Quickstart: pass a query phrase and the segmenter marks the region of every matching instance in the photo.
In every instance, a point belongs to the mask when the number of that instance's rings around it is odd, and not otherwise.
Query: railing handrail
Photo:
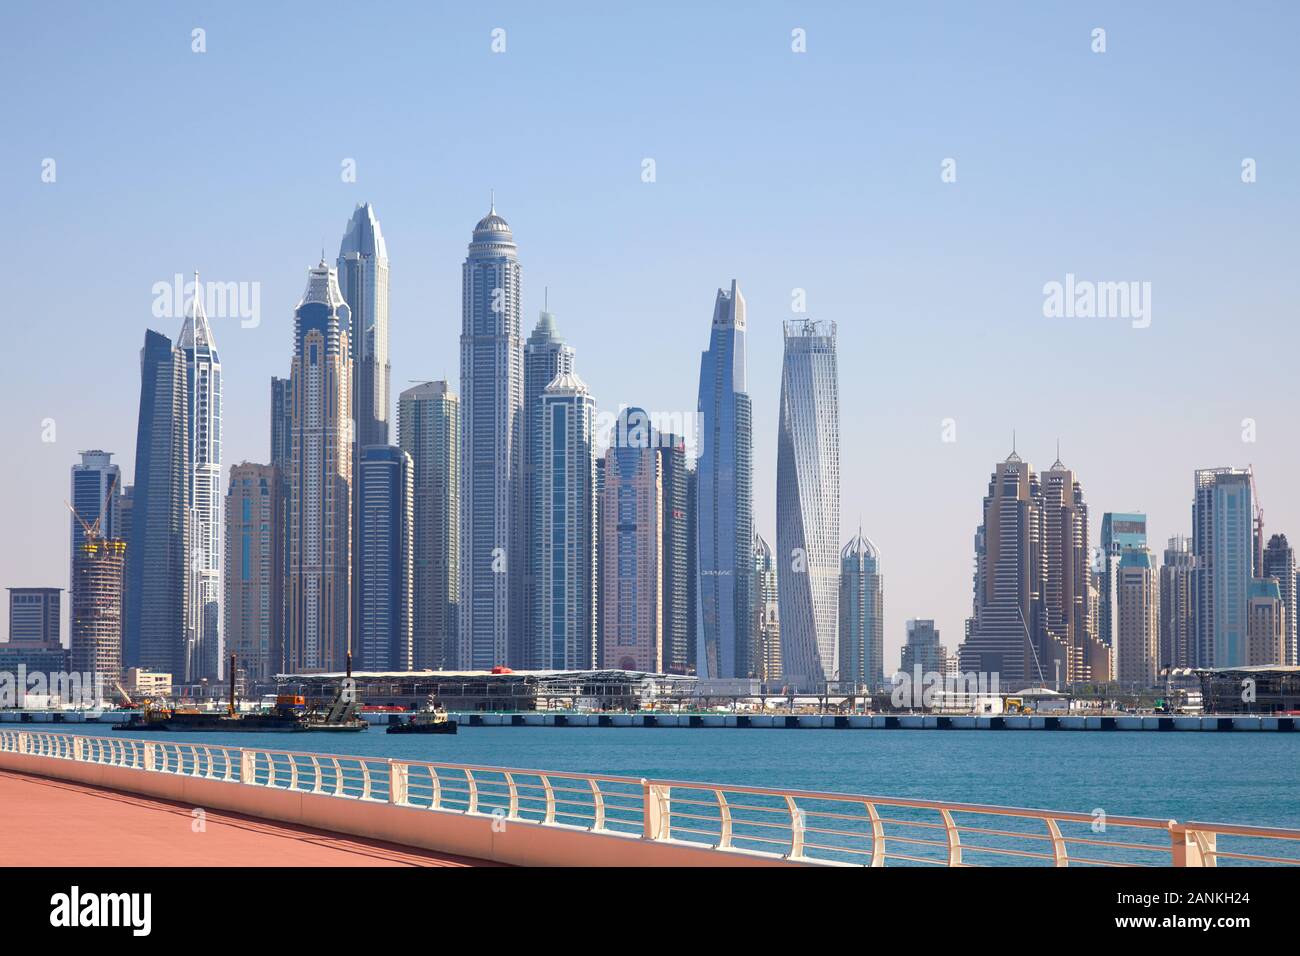
[[[381,762],[398,759],[404,765],[447,770],[557,778],[586,782],[590,780],[640,787],[644,781],[654,786],[735,793],[859,804],[865,801],[877,805],[989,815],[999,815],[1091,823],[1096,819],[1088,813],[997,805],[978,804],[831,791],[823,791],[660,778],[646,778],[605,774],[533,769],[509,766],[468,764],[310,751],[293,751],[259,747],[240,748],[229,745],[214,745],[226,750],[250,749],[259,753],[290,757],[311,757]],[[1167,830],[1176,821],[1165,819],[1107,815],[1107,822],[1112,825]],[[112,743],[122,739],[39,730],[28,733],[59,734]],[[207,746],[184,741],[140,741],[175,746]]]
[[[212,779],[297,790],[304,786],[301,776],[309,776],[313,792],[337,797],[350,796],[411,806],[411,793],[427,791],[428,809],[470,813],[505,812],[507,818],[557,826],[571,826],[556,817],[582,818],[569,796],[557,801],[556,794],[592,793],[590,831],[626,834],[610,825],[634,826],[633,821],[612,814],[629,813],[645,817],[634,825],[647,840],[681,840],[722,850],[737,850],[737,839],[762,844],[761,854],[830,862],[805,856],[805,849],[871,856],[871,865],[881,865],[885,858],[922,863],[942,862],[887,849],[887,844],[944,848],[949,865],[963,865],[963,851],[1056,860],[1056,865],[1115,862],[1068,855],[1067,844],[1084,844],[1118,850],[1170,853],[1175,866],[1215,866],[1221,860],[1295,864],[1299,859],[1230,852],[1217,848],[1216,836],[1300,841],[1300,829],[1105,815],[1104,825],[1168,833],[1168,844],[1129,843],[1062,835],[1058,823],[1097,824],[1096,814],[900,797],[482,765],[165,740],[93,736],[63,731],[0,728],[0,750],[129,767],[148,772],[185,773]],[[1009,831],[956,822],[952,814],[1015,818],[1045,822],[1044,833]],[[962,833],[1052,842],[1052,855],[989,845],[967,844],[960,839]],[[799,802],[826,802],[866,808],[871,833],[836,829],[841,820],[865,821],[846,812],[807,808]],[[942,822],[888,818],[877,813],[877,807],[935,811]],[[823,834],[870,840],[871,850],[818,844]],[[737,826],[788,828],[791,837],[775,840],[735,831]],[[920,834],[886,834],[884,825],[945,831],[943,842],[922,838]],[[546,803],[542,821],[522,816],[519,801]],[[736,811],[783,814],[785,823],[736,818]],[[772,798],[781,806],[767,807],[735,799],[742,794]],[[439,772],[464,775],[465,791],[453,786]],[[421,768],[429,774],[427,783],[410,776],[411,768]],[[708,801],[675,795],[673,791],[708,794]],[[447,806],[447,796],[455,803],[464,792],[465,810]],[[582,788],[554,787],[555,780],[582,783]],[[714,805],[719,808],[717,820],[697,808]],[[698,821],[718,824],[719,832],[702,830]],[[789,845],[785,854],[766,848],[771,845]],[[312,763],[300,776],[298,762],[305,760]],[[628,792],[602,789],[602,785],[624,787]],[[641,804],[629,806],[609,800],[626,800]],[[493,799],[507,800],[505,807],[494,806]],[[41,741],[34,753],[29,740]],[[264,767],[266,784],[257,782]],[[537,777],[537,784],[518,777]],[[717,840],[710,845],[696,836]],[[288,783],[282,782],[287,761]],[[374,772],[383,767],[387,778]],[[531,805],[524,812],[541,812]],[[817,826],[805,822],[819,817]]]

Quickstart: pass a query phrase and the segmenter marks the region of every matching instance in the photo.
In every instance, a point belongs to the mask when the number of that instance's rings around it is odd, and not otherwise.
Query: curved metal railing
[[[423,809],[493,817],[504,829],[511,821],[703,846],[718,850],[832,865],[1042,865],[1135,866],[1300,865],[1300,830],[1167,820],[866,795],[391,759],[117,737],[108,738],[39,731],[0,730],[0,752],[86,762]]]

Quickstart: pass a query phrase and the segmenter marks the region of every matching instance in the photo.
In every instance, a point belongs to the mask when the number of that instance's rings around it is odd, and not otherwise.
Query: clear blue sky
[[[225,372],[225,464],[268,457],[268,378],[289,369],[291,313],[323,244],[331,261],[355,202],[375,203],[391,254],[393,395],[411,379],[457,376],[461,259],[491,188],[519,243],[529,329],[549,285],[551,306],[600,405],[692,411],[715,290],[737,277],[750,306],[749,382],[755,405],[756,523],[772,541],[782,323],[795,287],[807,289],[808,315],[838,322],[842,404],[843,538],[861,522],[885,555],[887,666],[895,666],[906,617],[933,616],[953,647],[970,606],[972,540],[990,471],[1018,431],[1021,456],[1045,469],[1056,452],[1081,473],[1096,533],[1104,510],[1148,510],[1154,543],[1189,529],[1193,468],[1254,463],[1269,530],[1300,534],[1299,468],[1292,380],[1298,336],[1296,226],[1300,219],[1298,12],[1293,3],[1193,4],[736,4],[730,13],[702,4],[240,4],[28,4],[8,9],[0,36],[0,175],[8,224],[1,239],[9,333],[0,382],[3,522],[0,585],[67,585],[68,470],[80,448],[105,447],[132,472],[140,350],[156,283],[180,272],[261,284],[262,325],[214,324]],[[1120,319],[1044,319],[1042,285],[1065,277],[1152,282],[1152,327],[1138,331]],[[1258,183],[1241,183],[1242,158],[1257,159]],[[940,442],[940,420],[957,419],[957,443]],[[957,159],[957,183],[939,181],[943,158]],[[807,54],[790,52],[793,28],[807,30]],[[1090,51],[1092,28],[1106,28],[1107,52]],[[207,53],[190,52],[193,28],[206,29]],[[57,160],[57,183],[40,182],[44,158]],[[359,181],[341,182],[340,163],[354,157]],[[1257,420],[1257,442],[1240,441],[1244,417]],[[644,157],[656,159],[657,182],[640,181]],[[506,53],[489,48],[495,27],[506,29]],[[55,419],[57,441],[41,443],[44,418]]]

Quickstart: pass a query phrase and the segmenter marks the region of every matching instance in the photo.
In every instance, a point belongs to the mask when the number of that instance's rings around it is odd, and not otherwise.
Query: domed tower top
[[[497,256],[502,255],[513,256],[517,248],[509,224],[496,212],[493,198],[488,214],[478,221],[474,228],[472,240],[469,248],[471,256],[476,255]]]

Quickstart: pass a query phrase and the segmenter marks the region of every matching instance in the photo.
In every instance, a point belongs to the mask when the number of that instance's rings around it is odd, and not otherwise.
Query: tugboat
[[[435,704],[434,698],[430,696],[424,708],[412,715],[410,722],[393,723],[388,726],[386,732],[390,734],[457,734],[457,722],[450,719],[445,709],[440,705]]]

